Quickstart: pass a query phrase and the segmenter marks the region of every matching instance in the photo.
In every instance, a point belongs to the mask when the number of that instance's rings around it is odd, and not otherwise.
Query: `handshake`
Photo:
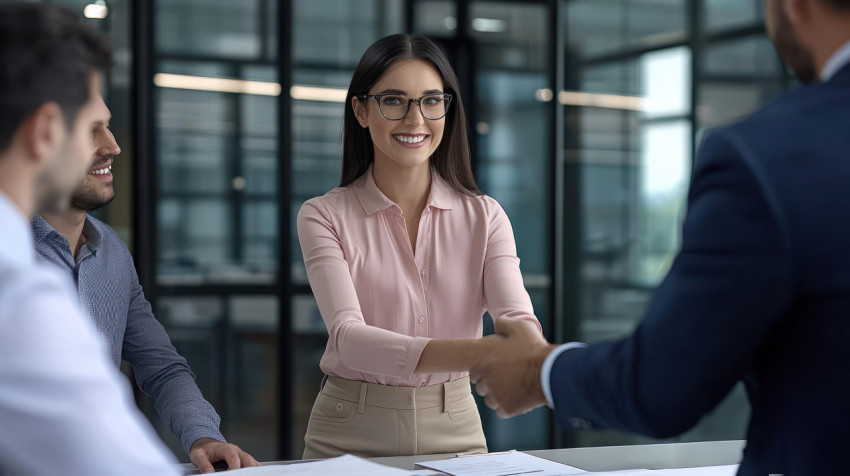
[[[489,350],[470,371],[470,378],[478,394],[484,398],[485,404],[503,418],[508,418],[525,413],[548,403],[541,382],[541,369],[546,358],[557,346],[547,342],[540,332],[535,321],[513,319],[504,317],[496,317],[494,321],[496,334],[485,338],[488,342]]]

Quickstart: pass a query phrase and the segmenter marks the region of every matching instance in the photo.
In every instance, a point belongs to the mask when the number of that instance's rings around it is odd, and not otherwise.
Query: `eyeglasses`
[[[411,102],[417,102],[421,113],[424,118],[430,120],[439,120],[446,116],[448,108],[453,96],[450,94],[440,93],[427,95],[417,98],[409,98],[403,95],[393,94],[384,94],[364,95],[358,96],[362,100],[373,98],[378,103],[379,109],[383,117],[389,120],[402,120],[408,115]]]

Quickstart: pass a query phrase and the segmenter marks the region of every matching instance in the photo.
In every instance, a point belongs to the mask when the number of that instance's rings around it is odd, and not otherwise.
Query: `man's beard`
[[[781,3],[778,6],[778,24],[775,37],[773,41],[777,51],[782,59],[793,71],[802,84],[807,84],[812,83],[818,79],[818,75],[813,57],[797,39],[794,34],[793,28]]]
[[[110,191],[108,197],[100,196],[94,186],[89,186],[87,177],[74,192],[71,199],[71,207],[75,209],[87,212],[96,210],[108,204],[116,197],[111,185],[109,185]]]

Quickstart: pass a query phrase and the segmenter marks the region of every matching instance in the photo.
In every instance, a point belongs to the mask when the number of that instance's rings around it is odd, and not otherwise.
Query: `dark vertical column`
[[[581,306],[580,300],[582,285],[581,273],[583,244],[581,186],[582,158],[579,153],[567,155],[566,151],[581,151],[580,119],[581,107],[557,105],[563,110],[562,123],[563,144],[559,156],[561,163],[561,214],[560,221],[562,280],[560,286],[558,325],[555,341],[560,343],[580,340]],[[562,37],[563,81],[558,87],[568,90],[579,90],[582,64],[580,51],[568,49],[566,41],[568,34],[566,17],[568,13],[563,2],[562,22],[560,34]],[[575,442],[570,433],[565,431],[557,431],[556,435],[560,437],[555,443],[560,447],[573,447]],[[556,90],[554,99],[558,102],[558,95]]]
[[[278,12],[278,81],[281,86],[281,93],[278,99],[278,152],[279,156],[278,179],[278,239],[279,269],[278,273],[279,319],[278,339],[279,361],[278,392],[279,390],[278,454],[279,458],[288,459],[301,456],[291,454],[292,445],[293,375],[292,317],[291,312],[292,289],[290,241],[291,231],[291,188],[290,173],[292,160],[291,153],[291,98],[289,93],[292,80],[292,50],[293,0],[279,0]]]
[[[550,43],[549,47],[551,67],[549,84],[553,92],[553,98],[550,103],[551,125],[550,156],[551,160],[550,177],[551,200],[549,244],[551,261],[550,272],[551,279],[550,302],[551,315],[545,332],[550,341],[559,342],[559,338],[564,335],[565,320],[574,316],[567,315],[563,296],[566,290],[565,283],[565,179],[564,166],[565,132],[564,107],[559,103],[558,92],[565,87],[565,52],[566,42],[562,20],[564,8],[562,0],[548,0]],[[562,439],[553,418],[551,425],[549,446],[561,447]]]
[[[156,184],[155,165],[156,148],[153,85],[153,22],[154,10],[153,1],[137,0],[131,2],[133,21],[129,22],[132,41],[132,70],[130,115],[132,135],[133,163],[133,246],[135,261],[140,281],[146,292],[146,297],[154,307],[157,295],[155,283],[156,263]]]

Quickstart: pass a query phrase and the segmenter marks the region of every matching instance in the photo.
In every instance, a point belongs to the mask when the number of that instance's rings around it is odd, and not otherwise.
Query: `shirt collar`
[[[7,261],[20,265],[29,265],[35,260],[35,253],[33,245],[33,236],[26,217],[4,192],[0,190],[0,221],[3,225],[3,231],[0,235],[0,255]]]
[[[87,214],[83,227],[82,234],[85,241],[85,245],[89,248],[91,252],[95,252],[99,247],[102,242],[102,235],[96,223]],[[33,236],[36,241],[40,242],[49,237],[56,235],[62,235],[40,215],[36,215],[32,221]]]
[[[385,196],[376,185],[372,172],[371,164],[367,171],[353,182],[352,186],[359,201],[367,215],[395,207],[396,213],[401,215],[401,209],[397,204]],[[451,211],[453,203],[451,187],[442,179],[436,171],[432,170],[431,174],[432,178],[429,196],[426,203],[426,207],[432,207]]]
[[[821,81],[826,82],[833,78],[841,70],[850,63],[850,40],[841,46],[829,59],[824,66],[821,72],[820,77]]]

